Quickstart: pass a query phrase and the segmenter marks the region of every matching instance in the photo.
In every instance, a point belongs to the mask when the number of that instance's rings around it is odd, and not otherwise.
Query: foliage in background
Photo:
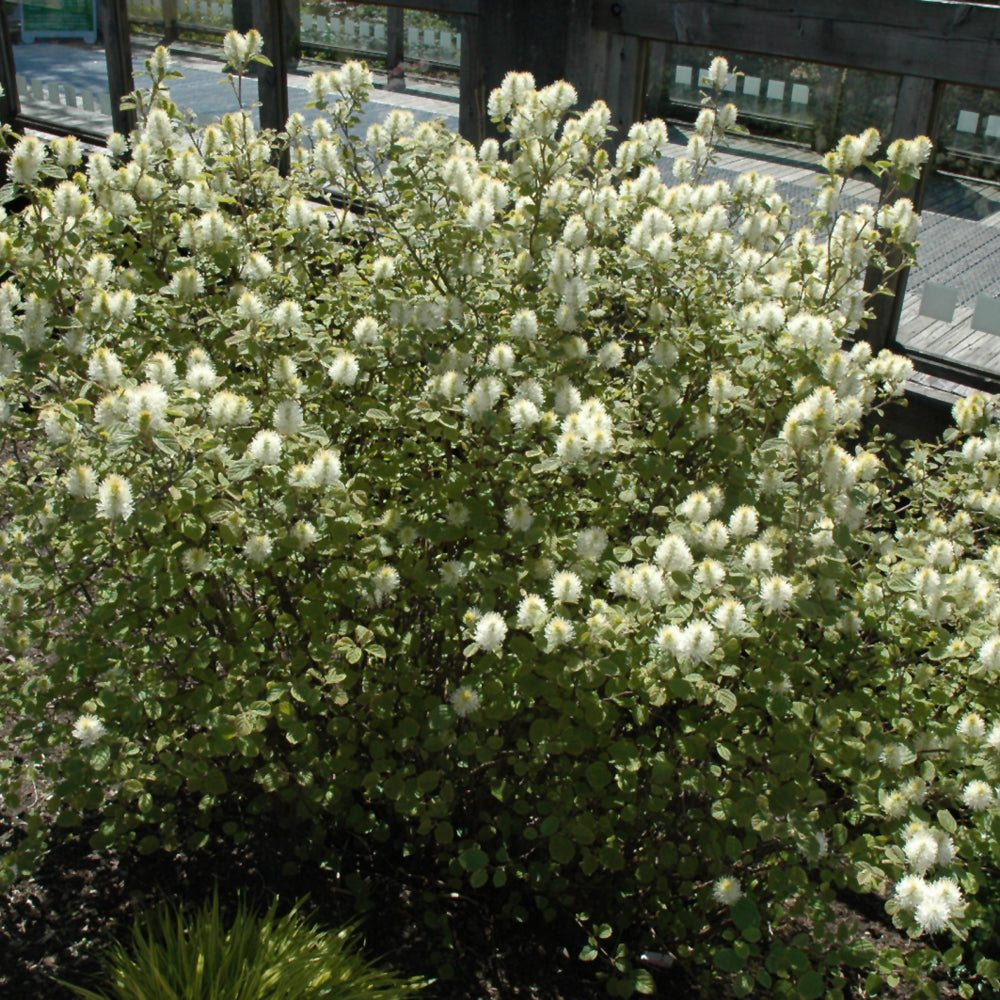
[[[0,682],[14,756],[0,761],[0,783],[9,808],[32,786],[48,797],[24,810],[23,840],[1,859],[5,882],[27,869],[59,831],[98,817],[94,846],[179,851],[275,822],[295,828],[304,855],[338,864],[339,845],[355,837],[433,876],[434,892],[484,893],[514,922],[533,910],[580,923],[615,995],[652,988],[632,957],[641,947],[670,952],[707,985],[725,976],[736,994],[833,998],[861,979],[870,991],[906,973],[932,994],[930,971],[964,964],[966,979],[997,977],[986,946],[951,946],[991,904],[998,853],[1000,454],[992,400],[976,395],[956,407],[957,430],[902,457],[868,428],[903,389],[910,363],[851,340],[866,315],[865,268],[913,253],[919,221],[902,197],[930,150],[926,140],[894,143],[879,161],[877,133],[846,137],[828,156],[810,227],[799,230],[768,176],[703,183],[714,145],[735,122],[734,108],[706,109],[669,185],[657,165],[667,137],[663,122],[636,124],[610,157],[608,107],[571,114],[574,89],[511,73],[488,107],[508,138],[478,148],[401,110],[356,135],[371,77],[359,63],[312,78],[313,110],[278,135],[258,134],[244,112],[198,130],[181,121],[169,97],[169,53],[156,51],[137,131],[84,160],[76,140],[22,138],[9,156],[10,195],[25,201],[0,229],[3,447],[2,641],[12,654]],[[876,950],[834,917],[837,898],[861,892],[885,903],[896,924],[929,940],[908,957]],[[864,164],[882,178],[886,202],[847,212],[840,202],[845,177]],[[234,83],[260,50],[254,33],[225,40]],[[711,69],[719,93],[729,69],[718,59]],[[289,177],[271,166],[288,149]]]
[[[106,992],[67,984],[76,995],[89,1000],[235,1000],[403,1000],[416,995],[425,984],[403,979],[370,965],[360,954],[351,929],[325,930],[306,921],[301,901],[283,916],[279,916],[277,902],[261,915],[242,900],[230,919],[221,911],[217,896],[191,917],[166,906],[135,920],[130,945],[116,944],[106,957]]]

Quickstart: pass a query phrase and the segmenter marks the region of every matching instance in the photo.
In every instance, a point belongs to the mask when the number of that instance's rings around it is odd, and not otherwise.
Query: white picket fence
[[[232,4],[223,0],[178,0],[177,9],[177,17],[180,22],[194,26],[215,29],[232,29]],[[135,21],[161,22],[163,17],[163,7],[159,0],[128,0],[128,16]]]
[[[385,21],[342,17],[324,11],[319,13],[303,12],[301,23],[301,40],[304,45],[352,56],[385,58],[387,45]],[[404,41],[404,55],[407,62],[426,62],[434,65],[458,68],[461,58],[461,35],[457,32],[433,28],[408,27]],[[178,0],[177,19],[182,26],[203,29],[214,33],[232,28],[232,4],[226,0]],[[162,22],[163,10],[159,0],[128,0],[129,17],[138,22]]]
[[[108,92],[95,91],[85,88],[78,88],[69,83],[17,74],[16,79],[18,91],[26,112],[30,113],[33,105],[44,105],[47,112],[56,107],[61,111],[67,111],[72,115],[111,117],[111,100]]]

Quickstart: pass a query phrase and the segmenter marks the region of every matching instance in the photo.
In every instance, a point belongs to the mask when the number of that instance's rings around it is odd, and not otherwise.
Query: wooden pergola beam
[[[599,30],[673,43],[754,53],[977,86],[1000,79],[1000,8],[990,4],[930,0],[695,0],[594,0],[592,26]]]

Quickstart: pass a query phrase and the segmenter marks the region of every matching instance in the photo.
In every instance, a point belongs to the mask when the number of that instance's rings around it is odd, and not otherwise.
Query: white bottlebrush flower
[[[544,634],[547,643],[547,647],[549,651],[572,642],[574,635],[574,626],[566,619],[556,615],[548,621],[545,627]]]
[[[714,883],[712,891],[713,898],[722,905],[731,906],[737,902],[743,895],[742,888],[739,880],[732,876],[722,876]]]
[[[724,635],[740,635],[746,627],[747,622],[746,609],[740,601],[733,599],[727,599],[714,610],[712,618],[717,629]]]
[[[157,352],[146,361],[144,369],[149,379],[165,388],[169,388],[176,379],[176,364],[172,358],[164,352]]]
[[[918,830],[911,835],[904,845],[904,852],[907,862],[914,872],[921,875],[937,863],[939,850],[938,841],[933,832],[926,828]]]
[[[398,571],[394,567],[387,565],[382,565],[372,575],[372,595],[375,602],[380,604],[397,591],[400,585],[400,579]]]
[[[628,579],[627,590],[628,595],[641,604],[647,606],[657,606],[665,600],[668,592],[668,588],[661,569],[657,566],[649,563],[644,563],[635,567]]]
[[[752,542],[744,549],[742,557],[743,564],[752,572],[756,574],[769,573],[773,567],[773,554],[768,546],[760,542]]]
[[[272,318],[277,328],[281,330],[297,330],[303,326],[303,315],[301,307],[295,302],[291,300],[284,300],[273,309]]]
[[[879,760],[890,770],[897,771],[914,760],[915,756],[913,752],[905,743],[890,743],[885,746],[880,753]]]
[[[995,800],[993,789],[985,782],[981,780],[974,780],[967,784],[962,795],[962,800],[971,811],[984,811],[988,809],[994,804]]]
[[[894,895],[902,908],[911,912],[915,911],[922,900],[927,889],[927,884],[921,876],[910,874],[902,878],[897,884]]]
[[[570,571],[561,571],[552,576],[550,585],[552,596],[557,603],[577,603],[582,595],[582,584],[578,575]]]
[[[538,336],[538,322],[535,313],[529,309],[522,309],[512,317],[510,328],[511,335],[518,339],[533,342]]]
[[[381,285],[390,283],[395,275],[396,263],[393,257],[383,255],[376,258],[372,263],[372,277],[375,283]]]
[[[121,363],[113,351],[107,348],[99,348],[90,358],[88,366],[88,376],[95,382],[107,388],[114,388],[120,384],[123,374],[123,369]]]
[[[581,435],[571,432],[565,432],[558,438],[556,446],[556,454],[560,459],[568,464],[581,460],[587,453],[586,441]]]
[[[795,591],[791,584],[782,576],[774,575],[763,580],[760,585],[760,599],[763,607],[766,612],[780,613],[788,609],[795,595]]]
[[[995,723],[991,728],[989,732],[985,737],[984,742],[991,750],[1000,751],[1000,723]]]
[[[495,612],[489,612],[480,618],[476,625],[474,639],[481,649],[487,652],[497,652],[502,646],[507,633],[507,626],[502,616]]]
[[[503,385],[499,380],[491,375],[478,381],[463,402],[463,410],[469,418],[475,420],[480,418],[492,409],[499,399],[503,391]]]
[[[608,543],[607,533],[601,528],[590,528],[582,530],[577,537],[576,546],[577,553],[582,559],[594,561],[599,560]]]
[[[686,631],[674,625],[665,625],[658,630],[655,641],[659,649],[679,659],[687,655],[688,636]]]
[[[481,702],[480,696],[475,689],[467,685],[462,685],[453,692],[449,699],[453,709],[458,716],[463,718],[476,711],[480,708]]]
[[[185,550],[181,557],[182,566],[189,575],[197,575],[206,573],[209,569],[211,565],[211,557],[204,549],[195,547]]]
[[[327,370],[332,382],[336,385],[354,386],[359,374],[359,365],[356,356],[349,352],[342,352],[335,356],[328,366]]]
[[[512,348],[506,343],[501,343],[494,346],[489,353],[487,361],[490,367],[494,368],[500,371],[509,371],[514,365],[516,361],[516,355]]]
[[[938,866],[945,867],[952,863],[956,854],[955,846],[952,838],[943,831],[939,830],[934,832],[937,845],[937,855],[936,862]]]
[[[509,507],[505,510],[505,519],[510,528],[514,531],[519,532],[525,532],[530,528],[534,520],[534,515],[529,506],[523,502]]]
[[[97,494],[98,486],[95,471],[88,465],[82,464],[73,467],[65,474],[64,481],[66,489],[74,498],[83,500],[92,498]]]
[[[541,419],[541,414],[537,406],[532,400],[525,398],[517,398],[511,402],[508,411],[512,425],[518,429],[527,429],[538,423]]]
[[[910,807],[910,802],[900,789],[895,789],[887,792],[880,792],[880,803],[886,816],[891,819],[899,819],[906,815]]]
[[[65,444],[73,438],[76,423],[72,415],[53,405],[46,407],[39,412],[38,420],[47,438],[54,444]]]
[[[165,422],[165,418],[169,397],[165,389],[158,382],[152,381],[127,390],[125,395],[127,420],[133,428],[144,430],[161,428]]]
[[[449,560],[442,565],[440,572],[442,582],[445,587],[456,587],[468,574],[468,568],[461,560]]]
[[[237,301],[236,309],[238,317],[248,322],[261,323],[266,318],[267,310],[265,305],[258,295],[251,291],[245,291]]]
[[[261,282],[270,277],[273,272],[273,267],[264,255],[258,252],[252,252],[240,267],[240,276],[246,281]]]
[[[90,746],[97,742],[106,732],[105,726],[97,716],[92,714],[83,714],[76,719],[72,732],[74,737],[84,747]]]
[[[1000,672],[1000,635],[993,635],[985,640],[980,648],[978,656],[979,661],[988,672],[993,673]]]
[[[696,584],[706,593],[713,591],[719,588],[725,580],[726,574],[725,567],[716,559],[705,559],[696,567],[693,577]]]
[[[705,621],[696,621],[685,627],[682,641],[685,655],[696,664],[705,661],[715,649],[717,638],[713,629]]]
[[[956,555],[954,544],[948,539],[940,538],[934,540],[927,546],[926,555],[929,563],[939,568],[950,568],[955,561]]]
[[[341,481],[342,470],[339,456],[335,453],[326,449],[320,449],[314,455],[308,469],[308,475],[310,483],[315,486],[324,487],[339,485]]]
[[[280,434],[287,437],[295,436],[303,426],[304,420],[302,407],[296,399],[286,399],[279,402],[275,408],[272,418],[272,424],[275,430]]]
[[[610,370],[619,366],[623,362],[625,355],[624,348],[617,342],[611,342],[602,346],[599,350],[597,356],[598,362],[603,369]]]
[[[369,316],[365,316],[356,321],[353,327],[352,334],[354,341],[358,344],[364,346],[372,346],[378,343],[381,338],[381,332],[377,320],[373,317]]]
[[[983,741],[986,735],[986,726],[982,717],[974,713],[968,713],[959,722],[956,728],[957,735],[973,742],[979,742]]]
[[[721,521],[713,520],[704,526],[698,537],[700,544],[708,551],[714,552],[723,551],[729,542],[729,532],[726,527]]]
[[[669,535],[661,541],[654,554],[654,561],[669,573],[689,573],[694,565],[694,559],[686,541],[679,535]]]
[[[253,413],[252,405],[247,398],[227,390],[223,390],[215,394],[210,401],[208,409],[209,421],[213,426],[222,427],[232,427],[244,425],[251,420]]]
[[[547,622],[549,615],[547,604],[543,598],[534,594],[528,594],[521,601],[518,608],[516,623],[519,628],[532,631],[541,627]]]
[[[113,522],[126,521],[131,515],[134,509],[132,491],[129,481],[121,476],[112,474],[106,477],[101,483],[98,489],[97,515]]]
[[[243,548],[243,553],[249,561],[259,564],[266,562],[272,554],[273,544],[270,536],[265,533],[258,533],[248,537]]]
[[[300,550],[304,550],[314,544],[318,537],[318,532],[314,524],[304,519],[296,522],[291,529],[290,536],[296,545]]]
[[[23,137],[15,146],[10,156],[8,167],[8,173],[10,180],[17,184],[27,185],[31,183],[40,169],[45,159],[45,146],[37,137],[29,135]]]
[[[926,887],[922,897],[915,910],[915,917],[922,931],[929,933],[937,933],[946,929],[953,915],[953,910],[945,894],[934,889],[937,882]]]
[[[211,362],[206,360],[199,360],[186,366],[185,384],[195,393],[202,394],[210,391],[218,385],[220,380]]]
[[[278,464],[281,458],[282,450],[282,443],[281,436],[274,430],[259,430],[251,441],[247,449],[247,455],[257,466],[272,466]]]
[[[205,289],[204,279],[200,273],[192,267],[186,266],[174,273],[169,283],[164,290],[168,294],[173,295],[182,300],[192,300],[202,295]]]

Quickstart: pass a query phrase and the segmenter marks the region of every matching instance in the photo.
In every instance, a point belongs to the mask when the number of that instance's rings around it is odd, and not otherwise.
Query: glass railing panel
[[[939,121],[939,148],[937,158],[938,169],[990,180],[1000,179],[1000,90],[949,85],[944,88]]]
[[[111,106],[105,50],[100,35],[99,6],[96,0],[24,0],[7,6],[8,21],[12,38],[16,80],[22,115],[48,123],[58,130],[71,130],[93,135],[108,135],[112,131]]]
[[[150,81],[144,65],[156,46],[166,42],[173,58],[173,68],[182,73],[182,78],[170,83],[171,97],[183,111],[188,112],[196,125],[207,124],[242,107],[253,110],[255,120],[260,122],[255,106],[259,100],[259,90],[256,79],[251,75],[244,79],[238,93],[228,82],[222,70],[224,64],[223,41],[225,34],[234,28],[234,6],[231,0],[128,0],[128,8],[135,79],[137,87],[148,88]]]
[[[656,64],[662,67],[652,80],[647,96],[647,114],[693,121],[701,107],[705,94],[712,91],[706,77],[713,56],[725,55],[734,71],[728,82],[723,98],[739,107],[741,121],[754,135],[804,145],[822,153],[836,143],[842,135],[873,127],[886,131],[891,125],[898,86],[897,78],[886,74],[863,72],[844,68],[731,51],[712,51],[701,48],[676,45],[662,48]]]
[[[443,120],[450,129],[458,130],[462,22],[460,17],[407,8],[400,9],[336,2],[304,2],[301,8],[300,40],[302,57],[289,74],[289,109],[304,114],[310,122],[316,113],[305,106],[311,101],[307,80],[314,71],[327,71],[351,59],[365,60],[374,74],[375,90],[361,126],[363,132],[369,125],[382,120],[394,108],[408,109],[419,121]]]

